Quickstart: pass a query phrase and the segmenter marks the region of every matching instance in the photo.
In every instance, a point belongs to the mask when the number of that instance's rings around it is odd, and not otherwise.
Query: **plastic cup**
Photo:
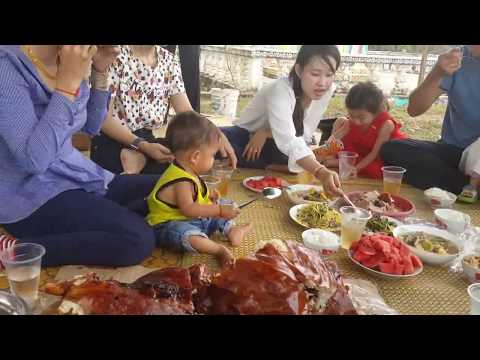
[[[470,310],[470,314],[473,315],[480,315],[480,283],[476,283],[469,286],[467,291],[470,297],[470,306],[471,304]]]
[[[42,245],[31,243],[16,244],[0,253],[0,261],[4,264],[11,291],[13,294],[21,298],[33,309],[38,298],[38,292],[41,268],[41,262],[42,258],[45,253],[45,249]]]
[[[232,176],[234,170],[227,159],[224,160],[216,160],[213,167],[211,172],[213,176],[220,179],[220,182],[217,187],[219,191],[221,196],[223,197],[227,196],[229,183]]]
[[[355,167],[358,156],[358,153],[353,152],[342,151],[338,153],[339,161],[339,176],[341,181],[349,180],[356,178],[356,169]]]
[[[368,221],[372,216],[370,212],[366,210],[359,208],[355,208],[351,206],[345,206],[340,208],[341,220],[341,247],[347,250],[350,248],[353,242],[360,240],[363,232]]]
[[[403,167],[391,166],[382,167],[383,176],[384,192],[388,193],[392,195],[399,195],[401,187],[404,174],[407,170]]]
[[[218,189],[218,187],[220,183],[220,179],[217,177],[209,175],[202,175],[201,178],[205,183],[210,192],[211,192],[215,189]]]

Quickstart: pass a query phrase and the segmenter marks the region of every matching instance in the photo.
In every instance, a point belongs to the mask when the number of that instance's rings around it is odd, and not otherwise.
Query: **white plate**
[[[250,190],[255,192],[258,193],[262,193],[262,190],[259,190],[251,187],[247,185],[247,182],[250,180],[260,180],[264,178],[266,176],[252,176],[254,177],[249,177],[244,179],[242,182],[243,186]],[[283,179],[281,179],[282,181],[282,186],[289,186],[289,183],[287,182]]]
[[[401,241],[400,236],[406,234],[414,232],[424,232],[431,235],[437,236],[450,241],[454,243],[459,249],[460,252],[462,248],[458,237],[444,230],[443,230],[429,226],[421,225],[404,225],[394,228],[393,235]],[[417,256],[426,264],[434,266],[438,266],[443,265],[453,260],[459,254],[447,255],[441,255],[426,251],[409,245],[404,242],[411,251],[411,252]]]
[[[303,198],[296,196],[295,195],[296,192],[300,192],[300,191],[304,192],[314,189],[315,191],[322,192],[324,191],[323,187],[318,185],[300,184],[296,184],[294,185],[290,185],[285,191],[290,201],[294,204],[306,204],[315,203],[315,201],[304,200]]]
[[[309,229],[311,228],[307,225],[301,222],[297,219],[297,215],[298,211],[302,208],[311,205],[309,204],[299,204],[290,208],[289,213],[290,217],[298,224],[305,228]],[[333,232],[339,232],[341,228],[339,225],[337,228],[322,228],[320,229],[325,230]]]
[[[348,256],[352,262],[359,266],[360,267],[367,272],[376,277],[387,279],[395,280],[404,279],[410,278],[419,275],[423,270],[423,266],[417,269],[414,273],[407,275],[398,275],[383,273],[379,271],[369,268],[363,265],[359,262],[354,259],[351,250],[348,251]]]

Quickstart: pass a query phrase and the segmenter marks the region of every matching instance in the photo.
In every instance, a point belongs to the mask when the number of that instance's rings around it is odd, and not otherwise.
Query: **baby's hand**
[[[237,206],[233,205],[220,205],[220,217],[228,219],[232,219],[239,215],[240,214],[240,210]]]
[[[209,197],[212,202],[216,204],[221,196],[219,191],[217,189],[213,189],[211,192]]]

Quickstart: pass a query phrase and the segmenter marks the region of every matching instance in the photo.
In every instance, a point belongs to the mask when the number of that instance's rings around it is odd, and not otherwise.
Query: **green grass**
[[[390,110],[390,114],[398,121],[402,124],[402,130],[412,138],[423,140],[430,140],[435,141],[439,139],[440,135],[443,118],[445,112],[446,106],[439,104],[435,104],[424,114],[415,118],[409,116],[405,108],[394,107]],[[344,96],[336,96],[331,101],[324,116],[325,118],[334,117],[346,114],[344,103]],[[210,105],[210,98],[204,95],[201,102],[201,113],[212,113]],[[252,97],[240,97],[237,109],[237,118],[243,109],[250,101]]]

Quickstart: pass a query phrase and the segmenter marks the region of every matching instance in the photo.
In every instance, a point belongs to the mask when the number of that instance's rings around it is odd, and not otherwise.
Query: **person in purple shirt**
[[[145,199],[158,179],[158,175],[115,175],[97,165],[72,146],[72,135],[79,131],[94,135],[98,134],[106,116],[110,98],[106,79],[107,70],[119,52],[118,46],[72,45],[13,45],[0,47],[0,222],[17,240],[7,237],[0,238],[0,250],[17,242],[31,242],[43,245],[46,249],[43,266],[56,266],[67,264],[122,266],[137,264],[150,255],[155,247],[155,238],[152,230],[144,220],[147,210]],[[86,81],[90,76],[91,88]]]

